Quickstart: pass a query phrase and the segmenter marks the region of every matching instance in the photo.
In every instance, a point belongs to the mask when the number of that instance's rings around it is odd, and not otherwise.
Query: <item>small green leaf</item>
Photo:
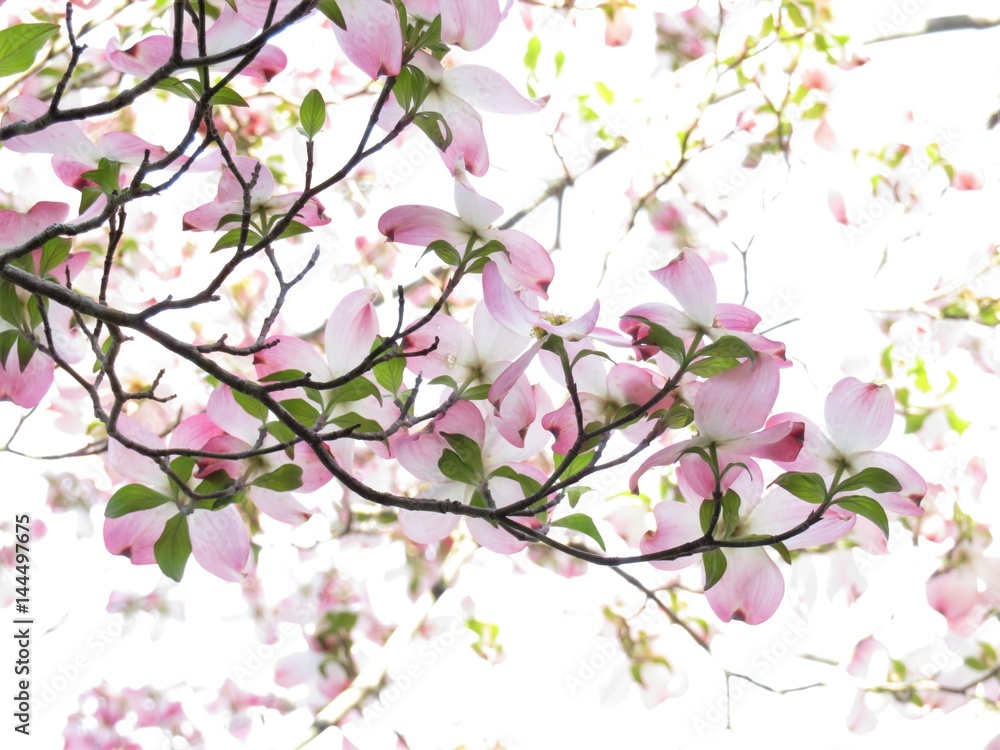
[[[743,340],[735,336],[729,335],[725,335],[713,343],[704,347],[698,351],[696,356],[706,356],[750,359],[756,361],[756,352]]]
[[[343,30],[347,29],[344,17],[340,9],[335,0],[320,0],[317,6],[318,10],[336,25]]]
[[[570,488],[567,492],[570,507],[574,509],[583,495],[592,491],[592,488],[584,486],[577,486]]]
[[[32,358],[36,355],[37,351],[29,339],[24,336],[19,336],[17,340],[17,351],[20,371],[24,372]]]
[[[706,500],[701,503],[699,510],[699,519],[702,532],[707,534],[711,525],[711,521],[714,514],[714,501],[710,500]]]
[[[435,253],[441,261],[450,266],[458,266],[461,262],[461,257],[457,250],[449,243],[443,240],[437,240],[430,243],[421,257],[430,252]]]
[[[870,489],[875,493],[896,492],[901,491],[901,486],[897,479],[886,470],[875,467],[869,467],[841,482],[835,489],[836,493],[854,491],[864,488]]]
[[[43,247],[39,272],[39,276],[45,276],[67,259],[71,250],[72,244],[69,239],[61,237],[56,237],[46,242]],[[65,283],[65,278],[56,280]]]
[[[18,296],[15,288],[13,284],[7,281],[0,281],[0,318],[16,328],[21,329],[24,327],[23,312],[22,303]]]
[[[490,473],[490,478],[501,477],[514,480],[519,483],[521,490],[525,497],[529,497],[541,489],[541,484],[536,480],[528,476],[517,472],[509,466],[502,466]]]
[[[723,552],[719,549],[715,549],[703,554],[703,561],[705,573],[705,581],[704,590],[707,591],[713,587],[722,579],[727,567],[727,560]]]
[[[535,73],[541,49],[541,41],[537,36],[533,36],[528,40],[527,50],[524,56],[523,61],[526,68],[533,73]]]
[[[227,248],[240,246],[241,228],[237,227],[227,231],[216,243],[210,252],[213,253]],[[253,245],[260,241],[261,236],[252,230],[248,230],[244,242],[245,245]]]
[[[739,513],[741,502],[739,495],[731,489],[723,495],[722,502],[723,511],[722,509],[723,520],[727,533],[732,535],[739,523]]]
[[[686,360],[687,352],[683,340],[673,334],[664,327],[640,316],[622,316],[631,319],[636,320],[648,327],[649,331],[643,338],[636,342],[637,345],[644,346],[652,345],[657,347],[678,363],[682,363]]]
[[[190,456],[179,456],[170,462],[170,467],[185,484],[190,480],[197,462],[195,458]]]
[[[382,426],[377,422],[369,418],[363,417],[354,411],[332,418],[330,423],[340,428],[345,429],[355,427],[357,431],[368,433],[379,433],[383,431]]]
[[[302,467],[291,464],[286,464],[271,472],[260,476],[249,483],[254,486],[277,492],[285,492],[297,489],[302,486]]]
[[[307,137],[311,141],[324,127],[326,120],[326,105],[321,94],[317,90],[313,89],[305,96],[300,107],[299,114],[300,123]]]
[[[171,501],[169,497],[142,485],[136,484],[130,484],[121,488],[114,493],[106,506],[104,514],[106,518],[117,518],[133,512],[148,510]]]
[[[606,546],[591,517],[585,514],[579,513],[575,513],[552,522],[550,526],[567,528],[584,534],[595,540],[603,551],[606,551]]]
[[[160,537],[154,545],[154,555],[158,565],[163,573],[175,581],[180,582],[188,559],[191,553],[191,545],[186,515],[178,514],[167,521]]]
[[[223,87],[212,96],[212,105],[220,105],[244,107],[250,107],[249,103],[236,91],[228,87]]]
[[[818,504],[826,500],[827,490],[825,482],[820,474],[810,473],[788,472],[777,477],[772,484],[776,484],[797,497],[807,502]]]
[[[449,479],[469,485],[476,486],[480,483],[481,477],[476,475],[472,469],[464,463],[457,453],[447,449],[442,452],[442,455],[438,462],[438,467],[442,474]]]
[[[167,77],[155,85],[154,88],[166,91],[175,95],[197,102],[201,95],[196,92],[185,82],[173,77]]]
[[[44,46],[46,42],[58,32],[58,25],[46,23],[26,24],[20,23],[0,31],[0,77],[21,73],[29,69],[34,62],[37,52]]]
[[[339,403],[353,402],[365,399],[370,396],[375,396],[381,405],[382,400],[381,393],[376,385],[362,376],[359,376],[345,384],[329,391],[329,398],[328,403],[331,405]]]
[[[478,400],[482,400],[488,398],[489,393],[491,386],[490,384],[482,384],[465,389],[462,394],[462,399],[471,401]]]
[[[300,423],[308,427],[314,425],[320,416],[320,412],[313,406],[303,399],[294,398],[286,400],[280,402],[283,408],[287,411]]]
[[[402,356],[399,356],[377,364],[371,369],[377,382],[390,393],[397,395],[399,390],[402,385],[406,362]],[[400,354],[398,347],[393,347],[390,353]]]
[[[472,439],[465,435],[454,433],[440,433],[457,455],[463,464],[478,477],[482,477],[484,473],[481,450],[480,446]]]
[[[853,512],[870,520],[879,528],[888,540],[889,534],[888,519],[884,509],[875,499],[865,496],[856,495],[845,498],[838,498],[833,502],[849,512]]]
[[[777,551],[779,555],[786,564],[792,564],[791,554],[784,543],[779,541],[770,545],[773,549]]]
[[[565,479],[573,477],[574,475],[590,466],[596,455],[594,451],[577,456],[570,464],[565,471],[561,474],[561,478]],[[556,464],[556,468],[560,468],[564,458],[555,453]]]
[[[260,382],[283,382],[291,380],[294,380],[305,377],[305,373],[303,371],[295,369],[287,369],[285,370],[277,371],[264,376],[260,378]]]
[[[86,179],[92,181],[104,194],[110,194],[120,189],[120,177],[121,163],[117,161],[101,158],[97,169],[83,172],[81,176]]]
[[[738,359],[725,357],[710,357],[701,359],[688,366],[687,371],[692,373],[700,377],[709,378],[737,367],[740,363]]]
[[[441,114],[434,112],[420,112],[413,118],[413,122],[432,142],[441,151],[445,151],[451,144],[453,137],[451,129]]]
[[[250,396],[241,392],[233,390],[232,394],[236,402],[244,411],[262,421],[266,420],[268,414],[268,410],[261,402]]]

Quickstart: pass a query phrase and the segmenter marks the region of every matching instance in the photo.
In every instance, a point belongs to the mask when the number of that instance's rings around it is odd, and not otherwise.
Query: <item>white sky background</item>
[[[600,686],[626,664],[622,657],[573,694],[567,682],[602,646],[600,605],[619,600],[637,612],[642,598],[610,572],[594,569],[570,581],[537,569],[522,555],[510,561],[481,550],[432,613],[446,632],[466,595],[475,598],[477,619],[498,623],[507,659],[494,667],[474,656],[463,641],[433,660],[416,644],[389,672],[397,674],[416,664],[421,677],[393,703],[387,717],[415,748],[486,747],[485,740],[501,739],[511,748],[631,748],[770,747],[881,748],[887,745],[980,747],[1000,732],[1000,719],[973,706],[912,722],[888,707],[874,733],[856,737],[844,728],[855,687],[840,670],[798,657],[806,653],[844,662],[856,642],[873,632],[899,655],[924,646],[941,646],[946,625],[924,602],[924,581],[934,568],[933,558],[902,539],[892,543],[893,555],[873,560],[868,591],[848,612],[830,605],[822,585],[825,557],[803,557],[786,576],[791,594],[772,621],[754,628],[734,622],[713,643],[717,662],[779,689],[830,680],[836,687],[777,697],[742,683],[744,696],[732,705],[733,731],[724,730],[722,671],[673,628],[658,642],[664,654],[689,674],[687,693],[647,711],[634,687],[617,707],[600,706]],[[907,306],[926,298],[938,280],[960,278],[974,256],[996,239],[997,131],[985,131],[984,122],[1000,103],[1000,29],[932,35],[864,48],[872,62],[841,80],[830,107],[835,128],[864,131],[872,145],[895,140],[901,112],[912,110],[918,126],[953,129],[958,138],[948,156],[965,168],[982,170],[987,187],[980,192],[948,193],[923,227],[922,240],[898,243],[907,232],[895,218],[885,219],[852,245],[826,209],[826,191],[847,179],[830,156],[803,143],[789,175],[781,165],[756,172],[726,207],[731,218],[709,238],[730,260],[716,268],[721,300],[740,301],[743,277],[731,241],[743,246],[753,234],[749,306],[778,320],[801,318],[777,332],[797,365],[785,372],[779,410],[790,408],[818,417],[828,388],[845,374],[874,379],[883,340],[868,310]],[[122,637],[114,637],[121,619],[103,609],[112,589],[148,593],[162,579],[155,567],[136,568],[106,553],[100,538],[100,515],[94,512],[95,536],[76,540],[76,518],[47,513],[41,472],[54,468],[0,453],[0,473],[8,485],[5,520],[22,511],[44,519],[50,531],[32,554],[33,688],[36,699],[82,655],[88,664],[50,706],[33,714],[34,737],[13,747],[55,748],[79,693],[104,679],[113,687],[185,685],[185,708],[214,750],[241,746],[200,713],[213,688],[245,664],[258,645],[238,590],[191,565],[170,598],[184,603],[186,621],[161,623],[144,614],[128,620]],[[612,158],[569,193],[551,308],[575,313],[590,306],[602,252],[617,241],[621,229],[605,222],[604,201],[618,201],[629,176],[617,172]],[[495,117],[487,120],[494,168],[477,186],[512,212],[530,201],[544,184],[503,170],[509,154],[525,147],[518,134],[545,121],[543,114],[530,123]],[[640,285],[650,251],[640,228],[617,252],[600,293],[608,324],[633,301],[657,294],[655,284]],[[520,86],[525,33],[512,18],[490,48],[468,59],[503,69]],[[892,22],[893,3],[838,3],[837,16],[856,40],[882,35],[879,18]],[[388,197],[369,214],[373,222],[384,208],[438,192],[437,205],[450,210],[448,175],[434,158],[421,170],[419,184]],[[967,368],[961,390],[966,416],[996,425],[996,381]],[[284,720],[269,712],[250,747],[281,748],[309,719],[300,712]],[[73,437],[49,429],[40,414],[18,443],[24,451],[53,452],[78,447]],[[692,186],[730,179],[732,154],[697,158],[684,173]],[[923,3],[905,22],[918,27],[925,17],[961,13],[997,14],[996,3]],[[902,435],[901,422],[886,447],[916,461],[927,475],[949,469]],[[631,47],[567,59],[567,74],[586,59],[595,67],[627,65],[646,33],[639,29]],[[391,622],[404,610],[394,581],[371,578],[368,593]],[[262,564],[275,580],[296,562],[279,528]],[[975,424],[965,438],[968,456],[996,451],[996,434]],[[551,232],[551,204],[523,228],[547,242]],[[244,687],[267,693],[275,659],[271,657]],[[303,330],[314,325],[315,304],[307,300],[288,317]],[[12,685],[10,638],[0,638],[4,692]],[[18,409],[1,404],[0,436],[15,422]],[[982,507],[975,512],[981,520],[996,519],[996,508]],[[648,583],[659,580],[649,568],[631,571]],[[279,655],[304,648],[302,641],[278,647]],[[348,557],[347,566],[373,564],[369,558]],[[995,482],[989,483],[983,499],[995,503]],[[11,175],[0,174],[0,187],[11,190]],[[380,748],[371,736],[360,747]],[[886,266],[876,272],[888,246]]]

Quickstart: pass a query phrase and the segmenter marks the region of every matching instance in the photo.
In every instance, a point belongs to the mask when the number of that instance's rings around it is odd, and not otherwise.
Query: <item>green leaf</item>
[[[227,248],[240,246],[241,228],[237,227],[227,231],[215,244],[210,252],[213,253]],[[261,236],[252,230],[248,230],[246,234],[245,241],[245,245],[253,245],[260,241]]]
[[[793,24],[799,28],[804,28],[808,25],[800,9],[796,4],[788,3],[784,8]]]
[[[452,376],[442,375],[435,378],[428,382],[431,385],[443,385],[447,386],[453,390],[458,390],[458,384]]]
[[[462,394],[462,399],[471,401],[478,400],[482,400],[488,398],[489,392],[491,385],[489,384],[482,384],[465,389]]]
[[[807,502],[818,504],[826,500],[827,490],[825,482],[820,474],[812,473],[789,472],[778,476],[771,484],[776,484],[797,497]]]
[[[727,560],[723,552],[719,549],[715,549],[703,554],[703,561],[705,573],[705,581],[704,590],[708,591],[722,579],[727,567]]]
[[[865,496],[856,495],[845,498],[838,498],[833,503],[848,511],[853,512],[870,520],[882,531],[887,540],[889,535],[888,519],[884,509],[875,499]]]
[[[449,479],[469,485],[476,486],[480,483],[481,477],[476,475],[470,467],[462,461],[456,452],[446,449],[439,460],[438,465],[439,470]]]
[[[420,112],[413,118],[413,122],[432,142],[441,151],[445,151],[451,144],[453,137],[451,129],[441,114],[434,112]]]
[[[602,550],[606,552],[606,546],[591,517],[585,514],[579,513],[575,513],[552,522],[550,526],[567,528],[584,534],[595,540]]]
[[[44,46],[46,42],[58,32],[58,25],[46,23],[18,24],[0,31],[0,76],[8,76],[23,72],[29,69],[34,62],[37,52]]]
[[[300,123],[307,137],[311,141],[322,129],[326,121],[326,105],[321,94],[313,88],[303,99],[299,112]]]
[[[949,425],[954,431],[960,435],[971,425],[971,422],[961,419],[951,407],[945,407],[945,414]]]
[[[260,378],[260,382],[283,382],[291,380],[294,380],[305,377],[305,373],[303,371],[295,369],[287,369],[285,370],[277,371],[264,376]]]
[[[318,10],[336,25],[343,30],[347,29],[345,20],[341,11],[335,0],[320,0],[317,6]]]
[[[579,455],[575,458],[561,475],[562,479],[566,479],[571,477],[590,466],[596,455],[594,451]],[[560,468],[565,457],[554,454],[556,460],[555,467]]]
[[[133,512],[148,510],[171,501],[169,497],[142,485],[136,484],[130,484],[121,488],[114,493],[106,506],[104,514],[106,518],[117,518]]]
[[[286,400],[280,402],[283,408],[287,411],[300,423],[308,427],[314,425],[320,416],[320,412],[313,406],[303,399],[294,398]]]
[[[0,318],[18,329],[23,329],[24,325],[22,303],[18,296],[15,288],[13,284],[7,281],[0,281]]]
[[[0,333],[0,363],[6,364],[7,358],[11,350],[17,343],[20,336],[16,331],[9,330]]]
[[[195,458],[190,456],[179,456],[170,462],[170,467],[185,484],[190,480],[197,462]]]
[[[738,359],[725,357],[707,357],[699,360],[688,367],[687,371],[692,373],[700,377],[709,378],[713,376],[737,367],[740,363]]]
[[[20,371],[24,372],[33,356],[38,352],[26,336],[19,336],[17,340],[17,351]]]
[[[329,399],[328,403],[331,405],[339,403],[359,401],[371,396],[375,396],[381,405],[382,400],[381,393],[376,385],[364,377],[359,376],[345,384],[329,391]]]
[[[779,555],[785,563],[791,565],[792,561],[790,553],[785,544],[779,541],[770,545],[773,549],[777,551]]]
[[[253,480],[250,485],[277,492],[284,492],[297,489],[302,486],[302,467],[291,464],[286,464],[271,472],[260,476]]]
[[[583,495],[592,491],[592,488],[585,486],[578,486],[570,488],[567,492],[570,507],[574,509]]]
[[[250,107],[249,103],[236,91],[228,87],[223,87],[212,96],[212,105],[220,105],[244,107]]]
[[[443,240],[436,240],[428,245],[425,251],[421,256],[421,258],[429,252],[434,252],[442,262],[450,266],[458,266],[461,262],[461,257],[457,250],[449,243]]]
[[[623,316],[623,317],[639,321],[648,327],[649,331],[643,338],[637,341],[637,345],[652,345],[657,347],[678,363],[682,363],[686,360],[687,352],[683,340],[673,334],[664,327],[640,316]]]
[[[669,429],[679,429],[687,426],[693,422],[693,410],[689,407],[682,403],[676,402],[663,415],[661,418]]]
[[[729,335],[725,335],[713,343],[700,349],[695,356],[706,356],[749,359],[755,361],[757,356],[755,351],[743,340],[735,336]]]
[[[261,402],[250,396],[241,392],[233,390],[232,394],[236,402],[244,411],[262,421],[266,420],[268,414],[268,410]]]
[[[723,495],[722,502],[722,512],[723,520],[727,533],[731,534],[737,527],[739,523],[739,513],[741,502],[739,495],[731,489]]]
[[[163,573],[175,581],[180,582],[188,559],[191,553],[191,545],[186,515],[180,514],[168,519],[160,537],[154,545],[154,555],[158,565]]]
[[[378,433],[383,432],[383,427],[377,422],[369,418],[363,417],[357,413],[352,411],[334,418],[329,422],[342,429],[353,427],[358,431],[368,433]]]
[[[120,175],[121,163],[117,161],[101,158],[97,169],[88,171],[82,173],[82,177],[91,181],[105,194],[110,194],[120,189]]]
[[[195,92],[186,82],[173,77],[167,77],[155,85],[154,88],[166,91],[175,95],[197,102],[201,95]]]
[[[835,489],[836,493],[854,491],[864,488],[870,489],[876,493],[891,492],[897,492],[901,490],[901,486],[897,479],[886,470],[875,467],[869,467],[841,482]]]
[[[711,523],[712,516],[714,515],[714,500],[706,500],[701,503],[699,510],[699,516],[700,526],[703,533],[708,533]]]
[[[220,469],[213,472],[202,480],[194,489],[197,494],[202,495],[212,494],[220,491],[232,485],[233,481],[224,470]]]
[[[502,466],[490,473],[490,478],[501,477],[517,481],[525,497],[529,497],[541,489],[541,484],[536,480],[528,476],[517,472],[509,466]]]
[[[402,385],[406,362],[404,358],[400,356],[377,364],[372,369],[373,374],[377,382],[390,393],[396,395]],[[398,348],[394,347],[391,353],[399,353]]]
[[[39,272],[39,276],[45,276],[67,259],[71,250],[72,244],[69,239],[61,237],[56,237],[46,242],[43,247]],[[65,284],[65,278],[56,280]]]
[[[481,477],[485,474],[482,459],[481,448],[474,440],[463,434],[441,432],[440,435],[445,439],[461,460],[477,477]]]

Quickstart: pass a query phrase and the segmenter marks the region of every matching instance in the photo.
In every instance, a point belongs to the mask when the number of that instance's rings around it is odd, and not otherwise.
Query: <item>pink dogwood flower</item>
[[[450,244],[464,257],[466,250],[474,250],[491,241],[497,241],[504,246],[506,253],[496,252],[490,256],[507,285],[514,289],[530,289],[544,298],[553,277],[554,267],[549,254],[536,240],[517,230],[497,230],[492,225],[504,211],[499,205],[479,195],[469,184],[459,164],[454,189],[454,196],[459,216],[429,206],[405,205],[393,208],[384,213],[379,221],[378,228],[390,241],[425,247],[438,240],[444,240]]]
[[[242,186],[229,168],[225,167],[219,183],[215,200],[185,213],[183,219],[183,229],[196,231],[214,231],[239,227],[244,207],[244,195]],[[263,222],[270,216],[281,216],[288,212],[292,205],[303,195],[301,191],[274,196],[275,183],[272,173],[265,165],[250,157],[237,156],[233,159],[242,178],[249,183],[258,164],[260,168],[256,181],[250,191],[250,210],[253,219]],[[331,221],[321,203],[315,198],[310,198],[306,204],[295,216],[295,220],[308,227],[324,226]]]
[[[662,326],[679,338],[689,340],[697,334],[703,334],[713,341],[727,334],[740,338],[756,351],[784,360],[784,345],[752,332],[762,319],[755,312],[741,305],[717,302],[717,286],[707,264],[693,249],[684,248],[679,255],[662,268],[652,271],[652,275],[680,304],[680,310],[666,303],[645,303],[632,308],[622,316],[621,329],[638,341],[647,335],[649,327],[636,317]]]
[[[554,336],[571,342],[581,340],[594,331],[600,312],[600,303],[596,299],[589,311],[574,320],[566,316],[543,313],[521,298],[526,296],[533,302],[533,293],[529,291],[520,292],[521,296],[512,291],[503,283],[498,266],[490,260],[483,271],[484,302],[490,313],[498,323],[517,334],[532,336],[537,340],[494,381],[489,394],[490,402],[496,405],[500,403],[516,382],[522,376],[549,336]]]
[[[793,461],[802,447],[804,428],[800,420],[774,418],[767,428],[761,430],[777,397],[779,382],[779,366],[772,357],[761,353],[755,361],[748,359],[735,368],[714,376],[699,386],[694,401],[694,421],[699,433],[697,437],[676,443],[649,456],[630,478],[631,492],[638,493],[638,479],[652,467],[672,464],[691,448],[713,446],[724,449],[727,455],[764,458],[776,461]]]
[[[479,65],[465,64],[447,68],[432,56],[424,52],[418,52],[409,63],[424,73],[432,88],[420,106],[418,111],[438,113],[443,117],[451,132],[452,142],[440,155],[452,173],[461,162],[472,175],[483,176],[489,168],[489,155],[479,110],[501,114],[529,114],[541,110],[548,101],[548,97],[528,99],[520,95],[504,77],[490,69]],[[387,130],[393,128],[405,113],[393,97],[386,104],[379,118],[379,126]]]
[[[195,509],[186,516],[192,555],[205,570],[225,580],[241,581],[249,561],[250,547],[249,534],[242,517],[235,505],[228,505],[218,510]],[[175,502],[167,501],[153,508],[128,513],[117,518],[105,518],[104,541],[109,553],[127,556],[134,565],[155,564],[154,546],[162,534],[166,523],[181,512]],[[173,497],[175,492],[168,478],[154,460],[128,448],[115,439],[110,439],[108,449],[108,462],[117,473],[167,497]],[[130,440],[152,449],[163,449],[167,446],[159,436],[125,415],[120,415],[117,422],[118,430]],[[183,422],[173,433],[171,443],[174,448],[200,448],[200,445],[184,445],[188,437],[199,432],[196,424],[185,427]]]
[[[456,500],[469,503],[477,489],[476,485],[454,479],[443,471],[439,464],[450,443],[445,435],[461,435],[471,440],[479,448],[483,474],[480,485],[488,487],[490,495],[499,508],[524,499],[523,491],[517,480],[503,476],[490,476],[496,470],[507,467],[540,483],[545,482],[545,476],[538,468],[524,462],[539,452],[547,441],[546,433],[534,422],[525,425],[521,445],[513,444],[505,438],[492,415],[485,417],[473,402],[463,400],[456,403],[434,421],[428,429],[410,436],[397,444],[397,459],[404,468],[419,479],[433,484],[421,493],[419,497]],[[460,521],[460,516],[404,509],[399,512],[400,527],[406,536],[419,543],[426,544],[442,540],[452,533]],[[511,554],[524,548],[527,543],[482,519],[467,518],[467,526],[474,539],[484,547],[502,554]],[[542,391],[534,388],[532,396],[538,400],[534,410],[548,408],[547,398]],[[534,518],[517,520],[523,524],[534,524]]]
[[[116,37],[109,38],[106,48],[106,57],[109,65],[118,71],[146,79],[170,60],[173,47],[172,35],[163,33],[146,37],[124,50]],[[216,55],[240,46],[249,41],[257,34],[259,27],[249,23],[228,5],[223,3],[218,17],[207,29],[205,35],[206,51],[208,55]],[[253,78],[264,85],[285,68],[287,61],[285,53],[275,45],[265,43],[246,67],[241,69],[240,74]],[[185,30],[181,53],[185,59],[200,57],[195,28],[189,26]],[[230,71],[242,58],[237,56],[231,60],[213,65],[211,71],[221,73]]]
[[[883,469],[896,478],[902,487],[899,492],[875,493],[864,487],[849,494],[863,494],[874,498],[886,509],[901,515],[914,516],[924,513],[919,505],[927,490],[926,482],[909,464],[892,454],[874,450],[888,437],[892,425],[895,404],[892,391],[888,386],[862,382],[849,376],[835,384],[825,403],[825,421],[830,437],[826,436],[815,423],[795,413],[773,415],[768,424],[773,425],[790,420],[804,424],[804,442],[802,451],[793,460],[775,459],[777,464],[788,471],[813,472],[830,478],[840,469],[848,477],[868,468]]]
[[[705,594],[715,614],[727,622],[734,619],[751,624],[763,623],[774,614],[784,595],[784,579],[779,569],[763,547],[721,548],[728,564],[722,578]],[[748,470],[736,469],[730,472],[726,485],[740,497],[739,520],[735,528],[717,529],[716,538],[736,538],[754,535],[776,535],[791,529],[806,519],[815,507],[776,487],[763,496],[763,477],[759,466],[751,460],[743,459]],[[643,555],[670,549],[703,537],[699,508],[714,491],[714,478],[709,468],[699,456],[686,455],[678,471],[679,485],[686,502],[663,501],[654,508],[657,531],[647,533],[639,543]],[[855,523],[855,515],[834,507],[809,529],[785,541],[788,549],[798,549],[832,542],[849,532]],[[651,561],[654,567],[671,571],[686,567],[694,562],[690,556],[671,561]]]
[[[38,323],[29,332],[30,318],[22,313],[20,325],[15,325],[10,320],[0,319],[0,336],[9,346],[0,365],[0,401],[8,400],[23,408],[32,408],[38,405],[53,384],[55,363],[48,355],[28,349],[30,357],[25,363],[19,350],[28,342],[27,333],[47,346],[44,323]],[[63,223],[69,212],[69,206],[63,203],[39,202],[24,214],[13,210],[0,210],[0,253],[16,248],[28,242],[52,224]],[[47,315],[56,353],[69,364],[75,364],[83,358],[87,350],[87,342],[73,326],[74,318],[71,310],[51,300],[47,307]],[[68,276],[71,281],[85,268],[89,259],[89,252],[70,255],[46,274],[64,285]],[[39,269],[44,251],[39,247],[30,253],[35,269]],[[8,293],[18,294],[12,287]],[[18,296],[17,301],[20,307],[22,300]]]
[[[495,35],[501,20],[505,17],[511,6],[511,2],[507,3],[506,8],[501,12],[497,0],[405,0],[404,4],[410,14],[430,22],[437,16],[441,15],[441,41],[449,45],[454,44],[466,50],[471,51],[481,48]]]

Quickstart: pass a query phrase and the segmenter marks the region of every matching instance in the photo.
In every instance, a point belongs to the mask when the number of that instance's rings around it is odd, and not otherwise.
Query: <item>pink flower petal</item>
[[[224,580],[233,581],[242,581],[245,577],[244,570],[249,560],[250,548],[249,534],[242,517],[234,505],[229,505],[217,511],[196,510],[187,518],[193,557],[207,571]]]
[[[702,435],[713,440],[727,440],[748,435],[763,425],[776,399],[779,385],[779,368],[770,356],[760,355],[755,363],[748,359],[737,367],[710,378],[701,386],[695,399],[695,421]]]
[[[73,122],[62,122],[53,124],[40,131],[27,135],[10,138],[3,142],[3,146],[12,151],[22,153],[75,154],[82,158],[96,153],[95,147],[79,126]],[[0,122],[3,127],[19,121],[34,121],[48,112],[49,105],[33,97],[26,95],[20,95],[10,100]]]
[[[5,251],[19,246],[32,239],[51,225],[64,222],[69,212],[69,207],[66,203],[48,202],[38,202],[29,211],[23,214],[13,210],[0,210],[0,251]],[[60,275],[58,279],[63,283],[66,276]]]
[[[345,22],[346,30],[334,25],[333,31],[345,55],[373,80],[385,75],[394,76],[400,72],[403,46],[399,18],[394,4],[361,0],[339,0],[338,4]]]
[[[153,547],[161,535],[167,521],[178,513],[177,507],[169,502],[149,510],[133,512],[117,518],[105,518],[103,535],[106,548],[111,554],[126,556],[135,565],[152,564],[156,563]]]
[[[249,498],[260,511],[280,522],[296,526],[309,519],[313,512],[300,503],[290,492],[277,492],[258,487],[252,487],[249,494]]]
[[[54,362],[48,356],[36,351],[29,361],[25,369],[21,372],[17,347],[13,346],[8,354],[6,362],[0,364],[0,401],[8,400],[25,409],[31,409],[38,405],[47,393],[54,380]]]
[[[431,544],[447,538],[458,526],[460,518],[454,515],[420,511],[413,511],[402,509],[398,515],[400,529],[407,538],[419,544]]]
[[[112,437],[108,443],[108,462],[115,471],[127,478],[158,491],[169,492],[169,483],[167,478],[153,459],[142,455],[126,447]],[[120,414],[116,422],[117,430],[123,437],[145,447],[153,449],[162,449],[166,447],[161,437],[127,415]]]
[[[368,289],[362,289],[349,294],[340,301],[334,309],[328,321],[325,332],[325,349],[331,376],[335,378],[348,372],[359,365],[367,357],[371,350],[378,332],[378,318],[373,302],[377,295],[375,291]]]
[[[500,22],[500,12],[496,0],[440,0],[440,9],[442,20],[441,39],[447,44],[457,44],[464,49],[471,51],[481,48],[495,35]]]
[[[834,443],[845,457],[853,452],[872,450],[881,444],[887,437],[891,428],[894,412],[894,396],[888,386],[865,383],[851,377],[840,380],[833,388],[826,401],[825,415],[827,428]]]
[[[707,263],[693,250],[685,247],[677,257],[665,266],[651,272],[654,278],[667,288],[690,317],[698,324],[707,329],[714,326],[717,300],[717,290],[715,282]]]
[[[444,70],[444,85],[452,92],[477,110],[505,114],[529,114],[542,110],[549,98],[529,99],[519,94],[506,78],[489,68],[472,64],[463,64]]]
[[[437,240],[446,240],[462,254],[471,235],[470,226],[454,215],[437,208],[415,205],[405,205],[391,209],[383,214],[378,223],[378,229],[389,241],[424,247]]]
[[[640,551],[644,555],[671,549],[695,540],[703,536],[697,510],[689,504],[672,501],[662,501],[654,507],[653,512],[656,523],[656,532],[646,532],[640,542]],[[690,566],[697,558],[689,555],[675,560],[651,561],[651,565],[662,570],[677,570]]]
[[[272,344],[254,355],[253,362],[258,379],[262,379],[275,373],[290,370],[297,370],[311,375],[314,380],[321,381],[330,379],[329,366],[324,356],[312,345],[294,336],[282,335],[268,338],[265,343]]]
[[[262,424],[261,420],[245,411],[237,402],[230,387],[226,385],[221,385],[214,390],[207,401],[206,410],[213,422],[225,432],[252,446],[258,439]]]
[[[722,579],[705,594],[715,614],[726,623],[734,619],[751,625],[760,624],[772,616],[780,604],[784,591],[784,581],[779,569],[762,548],[724,549],[728,564]]]
[[[496,263],[490,261],[485,267],[482,275],[485,306],[495,321],[517,334],[525,335],[535,327],[543,324],[538,311],[530,308],[504,283]]]

